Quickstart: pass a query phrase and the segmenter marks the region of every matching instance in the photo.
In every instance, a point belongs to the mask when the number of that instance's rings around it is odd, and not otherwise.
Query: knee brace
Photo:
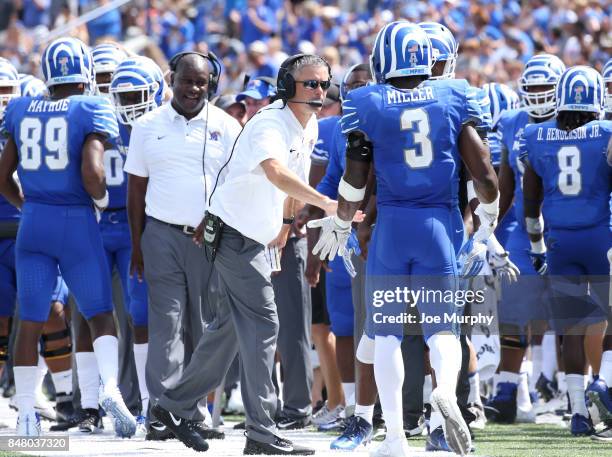
[[[46,359],[57,359],[71,356],[72,352],[72,347],[71,332],[69,326],[63,330],[48,334],[43,334],[41,337],[41,355]],[[47,346],[48,342],[61,340],[65,338],[68,338],[68,343],[64,346],[54,349],[48,349]]]
[[[375,340],[370,338],[364,334],[361,338],[356,352],[356,356],[359,361],[365,364],[374,364]]]
[[[525,335],[514,335],[510,336],[506,335],[502,335],[500,338],[500,343],[502,348],[513,349],[523,349],[527,348],[528,344],[527,339]]]

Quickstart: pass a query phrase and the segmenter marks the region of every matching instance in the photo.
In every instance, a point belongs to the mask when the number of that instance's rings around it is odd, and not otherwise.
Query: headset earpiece
[[[296,90],[295,80],[291,72],[299,60],[310,55],[308,54],[297,54],[286,59],[282,64],[279,70],[277,80],[277,97],[285,101],[285,102],[295,96]],[[327,66],[330,77],[331,79],[331,68],[328,62],[321,58]]]

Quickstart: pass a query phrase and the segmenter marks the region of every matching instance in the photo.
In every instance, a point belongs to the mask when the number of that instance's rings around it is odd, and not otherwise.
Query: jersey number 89
[[[429,137],[430,129],[430,124],[428,116],[424,109],[419,108],[417,109],[407,110],[403,111],[400,118],[401,130],[406,130],[412,132],[413,138],[414,148],[404,149],[405,162],[412,168],[425,168],[430,166],[433,160],[433,151],[431,141]],[[420,154],[418,153],[420,148]]]
[[[19,138],[21,145],[20,149],[21,165],[24,170],[36,170],[40,168],[43,154],[41,144],[42,139],[45,152],[45,163],[49,170],[62,170],[66,168],[68,164],[67,137],[67,123],[64,117],[51,117],[45,122],[44,127],[40,119],[31,117],[25,117],[20,124]]]

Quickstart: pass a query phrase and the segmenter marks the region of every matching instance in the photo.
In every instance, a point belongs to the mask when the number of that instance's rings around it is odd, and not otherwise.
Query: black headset
[[[220,61],[214,53],[210,51],[206,54],[194,51],[186,51],[175,54],[171,59],[168,64],[171,71],[175,72],[180,60],[187,55],[198,55],[209,61],[212,67],[212,70],[209,75],[208,89],[207,90],[209,100],[216,94],[222,69]]]
[[[288,58],[281,64],[277,78],[277,98],[286,101],[294,97],[296,92],[296,83],[292,74],[290,73],[298,62],[303,58],[314,55],[308,54],[298,54]],[[332,75],[331,68],[328,62],[324,59],[318,56],[315,56],[320,58],[326,65],[328,69],[330,80]]]

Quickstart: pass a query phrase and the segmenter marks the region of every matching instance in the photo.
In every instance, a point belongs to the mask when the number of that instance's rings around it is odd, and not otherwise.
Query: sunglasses
[[[313,90],[317,89],[320,86],[322,90],[328,90],[331,85],[331,81],[327,80],[326,81],[312,80],[306,80],[304,81],[294,81],[297,83],[302,83],[304,87]]]

